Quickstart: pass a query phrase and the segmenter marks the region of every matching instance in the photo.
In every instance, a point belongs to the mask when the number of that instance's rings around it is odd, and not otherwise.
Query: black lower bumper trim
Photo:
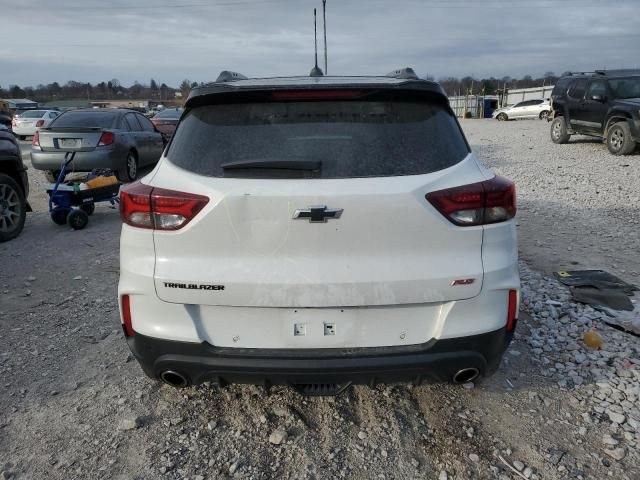
[[[127,338],[129,347],[147,375],[153,378],[160,378],[161,373],[168,370],[178,372],[186,378],[189,384],[208,382],[220,385],[232,383],[243,383],[263,385],[280,384],[290,385],[313,384],[368,384],[408,382],[421,383],[451,381],[455,373],[464,368],[477,368],[481,375],[491,375],[498,367],[502,356],[511,339],[511,334],[501,329],[496,331],[472,336],[431,341],[421,345],[375,348],[359,348],[346,350],[316,349],[276,350],[219,348],[206,343],[199,344],[158,339],[138,334]]]

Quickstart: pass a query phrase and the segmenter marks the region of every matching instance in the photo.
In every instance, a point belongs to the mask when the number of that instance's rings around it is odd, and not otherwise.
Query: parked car
[[[411,69],[403,69],[383,77],[303,77],[229,80],[195,88],[189,95],[182,119],[154,174],[123,188],[121,195],[122,228],[120,258],[119,301],[124,332],[132,352],[148,375],[178,387],[207,381],[220,385],[232,382],[293,385],[303,394],[334,394],[352,383],[448,381],[463,382],[495,372],[516,326],[519,292],[514,183],[493,174],[474,156],[439,84],[419,79]]]
[[[38,129],[47,126],[56,118],[60,115],[60,111],[50,110],[28,110],[14,116],[12,123],[12,128],[14,133],[20,140],[24,140],[28,136],[33,136]]]
[[[138,177],[139,167],[153,165],[159,160],[164,146],[164,140],[162,135],[147,118],[137,112],[129,110],[106,109],[81,109],[64,112],[47,127],[41,129],[34,135],[31,157],[34,168],[50,172],[50,176],[55,178],[59,172],[64,159],[66,149],[78,150],[72,168],[76,171],[90,171],[96,168],[110,168],[114,170],[119,180],[126,182],[133,181]]]
[[[573,134],[579,134],[605,138],[610,153],[617,155],[626,155],[632,153],[640,141],[640,70],[600,70],[592,73],[571,74],[560,79],[552,92],[554,118],[551,127],[551,140],[558,144],[567,143]]]
[[[38,105],[36,102],[32,102],[28,100],[13,99],[13,100],[0,100],[0,111],[5,111],[10,113],[13,115],[21,113],[25,111],[33,110],[38,109]]]
[[[182,114],[185,109],[179,108],[167,108],[154,116],[151,121],[160,132],[170,137],[174,132]]]
[[[32,210],[27,201],[29,189],[27,170],[22,161],[20,146],[18,142],[7,126],[5,121],[1,121],[0,126],[0,242],[8,241],[18,236],[23,229],[27,212]],[[2,120],[7,116],[0,112],[0,116]]]
[[[498,109],[492,113],[492,117],[500,121],[504,121],[516,119],[523,119],[528,118],[532,119],[536,118],[541,119],[547,119],[551,109],[550,103],[543,99],[522,101],[514,105]]]

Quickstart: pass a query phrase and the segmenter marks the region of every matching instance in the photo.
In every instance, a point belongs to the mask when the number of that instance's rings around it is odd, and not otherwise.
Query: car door
[[[572,83],[568,90],[566,98],[566,106],[565,115],[567,116],[568,124],[571,128],[581,131],[585,131],[585,125],[582,112],[582,106],[586,92],[588,81],[586,78],[579,78]]]
[[[151,121],[142,115],[136,113],[136,116],[144,132],[142,132],[145,136],[149,153],[149,163],[155,164],[162,154],[164,147],[164,141],[161,133],[157,131]]]
[[[524,101],[519,104],[518,111],[518,118],[526,118],[529,114],[530,109],[531,101]]]
[[[521,118],[524,116],[525,112],[526,104],[528,102],[520,102],[511,107],[511,110],[508,114],[509,118],[515,119],[516,118]]]
[[[607,98],[611,97],[608,88],[607,82],[603,79],[593,79],[588,86],[587,92],[580,106],[578,120],[583,121],[584,128],[596,133],[602,133],[604,127],[604,123],[608,109]]]
[[[127,113],[124,118],[129,130],[131,138],[135,144],[136,151],[138,152],[138,161],[139,165],[144,165],[148,163],[150,155],[147,139],[134,113]]]
[[[538,118],[543,108],[541,107],[544,101],[543,99],[536,99],[538,100],[533,100],[529,101],[529,104],[527,108],[527,118]]]

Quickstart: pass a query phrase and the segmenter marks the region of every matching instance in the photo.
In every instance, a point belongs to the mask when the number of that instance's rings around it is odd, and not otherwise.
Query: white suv
[[[147,374],[175,386],[210,383],[288,384],[307,394],[332,394],[352,383],[447,381],[464,382],[495,372],[516,325],[519,295],[514,184],[489,172],[471,152],[440,85],[418,79],[410,68],[382,77],[310,77],[247,79],[237,74],[222,76],[224,80],[192,90],[175,134],[154,171],[121,191],[122,236],[119,292],[122,324],[129,346]]]

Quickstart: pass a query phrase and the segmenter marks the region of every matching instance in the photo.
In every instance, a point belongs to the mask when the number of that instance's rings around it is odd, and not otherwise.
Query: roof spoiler
[[[216,80],[216,83],[222,83],[235,81],[240,80],[247,80],[247,77],[239,73],[231,71],[225,70],[220,72],[220,73]]]
[[[410,80],[417,80],[419,79],[417,75],[414,70],[410,67],[404,67],[406,68],[397,69],[385,75],[387,77]]]

